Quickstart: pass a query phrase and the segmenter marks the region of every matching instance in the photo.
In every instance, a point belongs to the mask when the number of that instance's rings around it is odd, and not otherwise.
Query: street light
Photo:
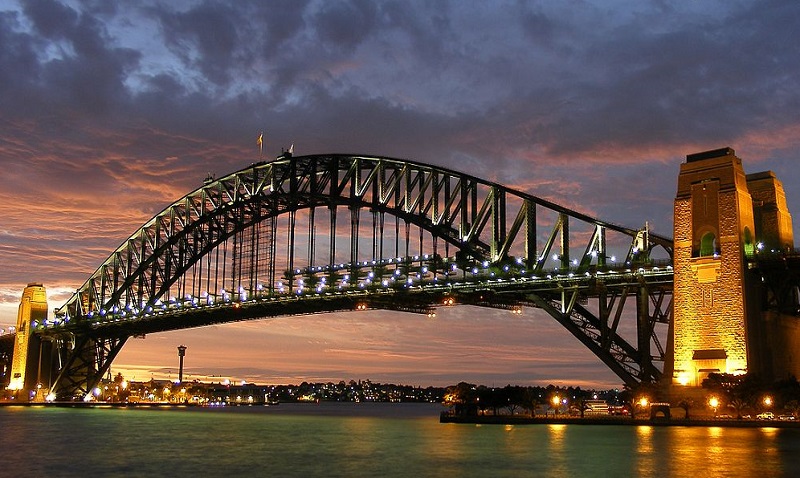
[[[552,398],[552,402],[554,410],[554,416],[556,416],[558,411],[558,409],[561,403],[561,398],[557,395],[556,395]]]
[[[642,396],[638,401],[637,403],[642,410],[643,411],[645,411],[647,406],[648,406],[649,402],[648,398],[644,396]]]
[[[718,415],[717,414],[717,409],[719,405],[719,400],[715,397],[711,397],[709,400],[709,405],[713,408],[714,412],[714,416]]]

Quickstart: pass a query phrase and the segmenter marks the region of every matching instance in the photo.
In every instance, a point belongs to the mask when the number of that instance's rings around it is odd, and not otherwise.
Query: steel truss
[[[103,337],[91,332],[73,335],[72,340],[65,341],[67,346],[56,351],[63,355],[64,365],[59,369],[54,384],[58,385],[58,398],[73,400],[89,400],[103,377],[109,370],[111,364],[125,343],[128,337]]]
[[[757,275],[759,277],[750,283],[760,284],[762,309],[792,315],[800,315],[800,254],[795,252],[789,253],[780,253],[758,253],[748,258],[749,266],[748,273]]]
[[[596,283],[603,270],[652,266],[651,252],[658,246],[668,261],[672,254],[672,240],[658,235],[605,222],[526,193],[448,169],[392,158],[344,155],[285,156],[271,162],[261,162],[216,180],[211,179],[155,216],[120,245],[61,308],[42,334],[75,334],[75,348],[68,353],[55,386],[61,397],[80,395],[94,388],[129,335],[242,319],[242,311],[223,306],[255,300],[304,299],[310,311],[318,311],[305,292],[326,292],[363,287],[372,306],[430,313],[446,293],[442,287],[457,288],[468,303],[469,290],[479,287],[475,279],[516,275],[542,278],[509,295],[504,285],[492,285],[500,297],[546,310],[613,369],[627,383],[658,378],[660,372],[652,364],[651,343],[659,350],[655,359],[663,359],[663,351],[655,331],[655,324],[670,320],[664,299],[668,286],[652,290],[647,282],[603,293]],[[615,333],[627,295],[637,296],[637,344],[629,345]],[[548,275],[579,278],[584,284],[572,290],[543,279]],[[589,297],[598,298],[599,312],[593,315],[582,304]],[[267,304],[253,317],[278,315]],[[368,293],[380,284],[393,290],[393,294]],[[414,284],[435,289],[427,295],[414,292]],[[348,301],[328,301],[329,310],[336,310]],[[619,261],[610,251],[620,250]]]

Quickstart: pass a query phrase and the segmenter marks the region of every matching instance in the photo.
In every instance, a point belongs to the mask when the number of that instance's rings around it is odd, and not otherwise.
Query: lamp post
[[[179,378],[178,383],[182,383],[183,381],[183,374],[184,358],[187,347],[183,345],[180,345],[176,348],[178,349],[179,363]]]
[[[709,401],[709,405],[712,407],[714,412],[714,416],[716,417],[717,413],[717,409],[719,405],[719,400],[715,397],[711,397]]]
[[[642,411],[642,412],[646,414],[646,410],[649,404],[649,400],[646,396],[642,396],[638,401],[638,404]]]

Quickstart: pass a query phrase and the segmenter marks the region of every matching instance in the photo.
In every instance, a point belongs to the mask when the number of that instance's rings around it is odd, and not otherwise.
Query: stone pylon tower
[[[741,161],[730,147],[686,156],[688,161],[681,165],[674,208],[674,287],[673,362],[664,368],[672,372],[672,384],[698,387],[711,372],[735,374],[754,372],[764,377],[775,376],[777,351],[769,349],[770,337],[762,314],[760,275],[753,269],[753,255],[763,250],[789,250],[793,247],[792,226],[782,185],[771,172],[745,175]]]
[[[16,334],[10,380],[8,388],[12,390],[25,391],[29,393],[36,390],[39,368],[39,340],[32,334],[31,327],[32,322],[40,322],[47,318],[47,300],[45,287],[38,283],[31,283],[24,289],[18,312],[16,327]],[[31,397],[26,395],[19,397],[27,400]]]
[[[756,236],[762,252],[791,252],[794,248],[792,218],[787,205],[785,192],[782,184],[771,171],[767,171],[747,175],[747,185],[753,201]]]

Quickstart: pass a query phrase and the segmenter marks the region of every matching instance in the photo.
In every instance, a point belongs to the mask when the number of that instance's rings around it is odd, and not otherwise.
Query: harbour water
[[[583,477],[637,476],[648,477],[683,477],[687,476],[748,477],[798,476],[800,472],[800,429],[752,428],[554,425],[471,425],[438,423],[439,405],[322,403],[318,404],[283,404],[272,407],[189,408],[90,408],[0,407],[0,476],[16,477],[195,476],[368,477],[518,477],[522,476]]]

